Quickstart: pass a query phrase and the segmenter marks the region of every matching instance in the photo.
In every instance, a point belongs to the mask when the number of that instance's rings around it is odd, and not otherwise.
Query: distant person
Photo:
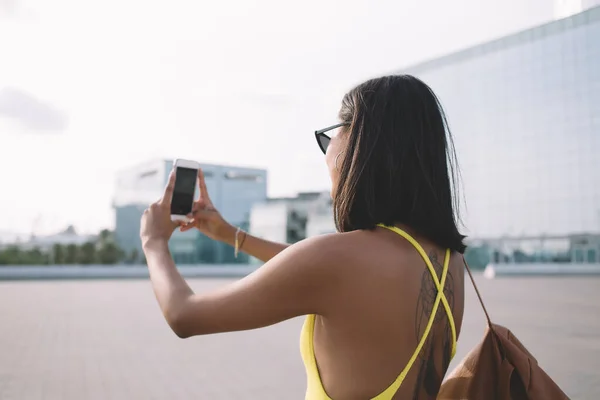
[[[300,348],[307,375],[306,399],[435,399],[455,350],[464,312],[463,237],[457,228],[454,148],[441,105],[429,86],[412,76],[400,75],[369,80],[353,89],[343,98],[338,124],[315,133],[319,147],[324,152],[332,183],[333,210],[338,233],[309,238],[292,245],[269,242],[253,236],[227,223],[213,206],[201,170],[199,174],[200,197],[193,210],[193,220],[180,229],[197,229],[213,239],[227,243],[265,262],[255,273],[212,292],[195,294],[180,275],[166,244],[177,225],[170,220],[170,203],[174,182],[172,172],[163,198],[146,210],[142,218],[141,236],[154,290],[165,318],[175,333],[182,338],[200,335],[260,328],[300,316],[307,316],[300,337]],[[444,288],[438,297],[438,285]]]

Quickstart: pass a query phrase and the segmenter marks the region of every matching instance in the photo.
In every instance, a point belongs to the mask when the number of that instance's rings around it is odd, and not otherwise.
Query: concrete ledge
[[[600,275],[600,264],[584,264],[566,263],[562,264],[554,263],[530,263],[528,264],[489,264],[485,269],[483,274],[486,278],[491,279],[503,276],[578,276],[593,275]]]
[[[114,266],[98,265],[89,265],[83,266],[79,265],[59,266],[0,266],[0,281],[5,280],[25,280],[80,279],[148,279],[149,275],[147,267],[143,265],[135,266],[130,266],[118,265]],[[254,271],[259,266],[244,264],[225,264],[221,265],[188,265],[177,267],[185,278],[208,277],[219,278],[226,277],[242,277],[247,275]]]

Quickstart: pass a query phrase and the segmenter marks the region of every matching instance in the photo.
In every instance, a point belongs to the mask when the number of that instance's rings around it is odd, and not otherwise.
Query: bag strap
[[[468,273],[476,293],[480,303],[482,307],[487,320],[488,325],[491,329],[492,327],[492,323],[488,313],[476,284],[470,269],[464,257],[464,255],[462,255],[464,264]]]

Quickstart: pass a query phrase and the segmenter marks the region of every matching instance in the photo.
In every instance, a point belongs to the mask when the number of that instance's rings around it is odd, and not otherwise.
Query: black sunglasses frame
[[[325,132],[327,132],[337,128],[350,125],[349,123],[339,123],[320,130],[315,131],[315,137],[318,145],[321,150],[325,155],[327,146],[323,146],[321,142],[320,137],[324,137],[328,140],[327,144],[331,140],[330,136],[326,135]]]

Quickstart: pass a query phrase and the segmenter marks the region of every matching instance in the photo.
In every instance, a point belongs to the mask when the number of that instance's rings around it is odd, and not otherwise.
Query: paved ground
[[[110,399],[303,399],[305,379],[298,351],[298,337],[301,321],[297,319],[263,330],[180,340],[171,333],[159,312],[148,281],[78,281],[0,282],[0,400],[57,399],[65,400]],[[504,278],[491,281],[479,280],[493,319],[509,327],[533,353],[545,369],[573,399],[600,399],[600,278]],[[480,339],[485,326],[473,290],[467,292],[467,311],[455,363]],[[204,290],[227,281],[221,280],[191,280],[195,290]]]

